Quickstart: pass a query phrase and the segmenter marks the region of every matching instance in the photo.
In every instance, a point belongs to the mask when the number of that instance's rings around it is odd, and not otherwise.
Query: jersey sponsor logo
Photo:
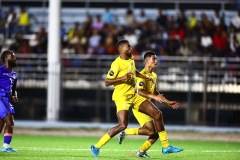
[[[114,72],[112,71],[110,71],[109,75],[112,76],[114,75]]]
[[[141,82],[140,81],[139,86],[144,86],[144,84],[145,83]]]

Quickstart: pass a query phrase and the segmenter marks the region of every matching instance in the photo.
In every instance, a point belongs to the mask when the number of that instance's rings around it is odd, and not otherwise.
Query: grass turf
[[[11,144],[14,149],[19,151],[15,153],[6,153],[0,152],[0,159],[3,160],[88,160],[97,159],[92,157],[89,147],[98,141],[100,137],[80,137],[48,136],[39,136],[19,135],[15,135]],[[228,142],[224,142],[190,141],[186,140],[182,141],[178,141],[170,140],[170,142],[173,146],[184,148],[184,151],[179,153],[164,155],[161,152],[160,142],[158,141],[152,146],[148,152],[149,156],[154,160],[220,160],[229,160],[227,159],[235,160],[239,159],[240,155],[240,143]],[[123,141],[122,145],[118,144],[117,138],[114,138],[107,143],[100,151],[99,159],[104,160],[131,160],[140,159],[135,156],[135,153],[146,139],[140,139],[132,138],[129,136]]]

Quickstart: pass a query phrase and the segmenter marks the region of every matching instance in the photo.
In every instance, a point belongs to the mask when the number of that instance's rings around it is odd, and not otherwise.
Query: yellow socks
[[[145,141],[143,145],[141,146],[140,151],[143,152],[147,151],[151,146],[152,145],[149,141]]]
[[[138,135],[138,132],[139,128],[129,128],[125,130],[126,135]]]
[[[108,142],[111,138],[107,133],[98,141],[99,142],[94,145],[94,146],[98,148],[100,148]]]
[[[169,145],[167,134],[165,130],[161,132],[158,132],[159,137],[163,148],[167,148]]]

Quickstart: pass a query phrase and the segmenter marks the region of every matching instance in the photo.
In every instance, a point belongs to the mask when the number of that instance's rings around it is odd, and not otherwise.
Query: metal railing
[[[205,88],[207,92],[239,93],[240,93],[240,60],[238,57],[234,58],[186,57],[178,57],[176,56],[172,57],[169,56],[165,57],[159,57],[159,61],[158,66],[155,71],[158,75],[158,87],[163,91],[177,91],[186,92],[190,89],[193,92],[203,92]],[[85,88],[91,88],[100,87],[104,89],[103,82],[105,80],[105,76],[112,62],[116,57],[111,55],[73,55],[71,56],[62,56],[62,79],[64,87],[71,88],[71,83],[77,84],[75,82],[81,81],[84,85],[74,85],[74,88],[78,89]],[[44,53],[40,55],[36,54],[17,54],[17,56],[19,67],[15,69],[19,75],[19,81],[18,83],[19,87],[32,87],[36,88],[47,87],[46,79],[47,77],[47,57]],[[144,66],[141,56],[135,56],[137,70],[141,70]],[[46,83],[37,83],[42,81]]]

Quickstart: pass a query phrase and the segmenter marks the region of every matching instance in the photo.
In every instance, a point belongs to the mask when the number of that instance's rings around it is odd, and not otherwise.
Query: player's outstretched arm
[[[105,86],[108,86],[116,84],[123,81],[128,80],[132,78],[133,73],[130,72],[124,75],[124,76],[112,79],[106,78],[105,81]]]
[[[171,101],[166,98],[156,90],[155,91],[155,95],[157,96],[155,100],[160,102],[164,102],[165,103],[174,109],[177,109],[179,107],[179,103],[175,101]]]
[[[160,102],[161,103],[162,103],[160,99],[156,99],[158,98],[157,95],[151,94],[147,92],[143,89],[139,89],[138,92],[139,95],[148,99],[153,99]]]

